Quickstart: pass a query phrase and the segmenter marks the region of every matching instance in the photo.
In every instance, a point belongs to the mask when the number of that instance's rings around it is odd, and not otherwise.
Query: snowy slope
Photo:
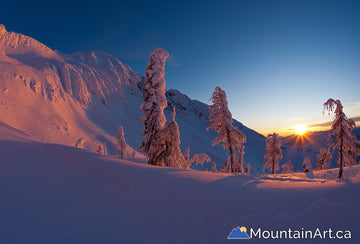
[[[92,151],[97,149],[98,144],[104,144],[110,154],[114,152],[114,138],[119,125],[123,125],[127,142],[129,146],[127,153],[131,154],[133,148],[137,150],[142,137],[143,126],[139,123],[142,113],[139,109],[140,105],[143,101],[141,87],[144,77],[137,73],[114,57],[101,51],[91,51],[84,53],[64,54],[54,51],[41,43],[28,36],[6,31],[5,26],[0,26],[0,122],[21,130],[27,133],[40,142],[48,142],[74,146],[79,137],[86,139],[85,148]],[[165,113],[169,119],[171,106],[175,106],[177,111],[177,119],[181,131],[182,150],[190,146],[190,154],[205,152],[217,163],[219,169],[224,163],[228,153],[221,146],[211,147],[211,142],[217,136],[211,131],[206,131],[209,113],[206,105],[200,102],[191,100],[185,95],[175,90],[171,90],[167,92],[168,106]],[[265,141],[263,136],[235,121],[235,125],[247,135],[248,141],[245,146],[245,163],[250,163],[253,170],[260,169],[263,162],[263,156],[265,152]],[[210,169],[211,163],[200,169]]]
[[[343,182],[336,182],[336,170],[328,170],[312,174],[298,173],[291,175],[266,175],[258,174],[244,175],[204,172],[155,167],[146,164],[114,159],[110,156],[101,156],[83,150],[56,144],[46,144],[33,141],[31,137],[22,131],[8,126],[0,125],[0,190],[1,194],[0,209],[0,243],[7,243],[191,243],[228,243],[227,237],[232,229],[239,225],[249,228],[268,230],[304,229],[313,231],[317,228],[324,230],[350,230],[353,238],[345,243],[360,243],[359,213],[358,208],[360,201],[360,166],[345,169]],[[253,243],[288,243],[288,240],[252,239]],[[306,239],[295,243],[329,243],[329,239]],[[332,240],[331,243],[337,243],[341,240]]]

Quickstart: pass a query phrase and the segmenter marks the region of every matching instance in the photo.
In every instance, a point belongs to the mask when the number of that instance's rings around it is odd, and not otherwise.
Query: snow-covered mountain
[[[123,126],[128,147],[128,153],[132,153],[132,148],[137,150],[142,137],[143,126],[139,123],[142,113],[139,109],[142,99],[141,85],[144,79],[142,75],[137,73],[114,57],[101,51],[78,52],[71,54],[64,54],[53,50],[29,36],[7,31],[4,26],[0,24],[0,122],[22,131],[38,141],[74,146],[77,140],[83,137],[86,141],[84,148],[94,152],[99,144],[106,145],[108,153],[113,153],[116,131],[119,125]],[[179,125],[181,134],[182,150],[189,146],[191,155],[202,152],[209,154],[219,167],[225,162],[228,152],[220,146],[211,147],[211,142],[217,136],[213,131],[206,131],[209,113],[207,105],[198,101],[192,100],[185,95],[176,90],[167,90],[168,106],[165,111],[166,117],[170,119],[170,108],[174,106],[177,111],[176,119]],[[260,170],[263,163],[263,156],[265,152],[265,137],[234,120],[234,124],[246,135],[248,139],[245,145],[245,163],[250,163],[253,170]],[[203,166],[210,170],[211,164]]]

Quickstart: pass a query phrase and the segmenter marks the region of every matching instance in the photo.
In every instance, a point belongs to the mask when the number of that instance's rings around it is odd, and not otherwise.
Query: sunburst
[[[302,136],[306,134],[307,132],[308,131],[306,126],[304,125],[297,125],[294,129],[296,133],[298,136]]]

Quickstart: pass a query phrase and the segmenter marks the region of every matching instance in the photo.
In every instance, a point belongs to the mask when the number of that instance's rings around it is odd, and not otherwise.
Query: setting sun
[[[296,129],[294,129],[297,135],[303,135],[307,132],[307,128],[303,125],[299,125],[294,128]]]

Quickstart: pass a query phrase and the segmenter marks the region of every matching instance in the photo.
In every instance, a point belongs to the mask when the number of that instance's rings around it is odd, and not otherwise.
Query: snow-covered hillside
[[[142,113],[139,109],[140,105],[143,101],[141,87],[144,77],[137,73],[114,57],[101,51],[90,51],[85,53],[63,54],[53,50],[41,43],[28,36],[8,31],[1,24],[0,34],[0,122],[23,131],[39,141],[74,146],[78,139],[82,138],[86,140],[84,148],[94,152],[100,144],[106,145],[108,153],[113,153],[114,147],[114,138],[119,125],[123,126],[128,147],[128,154],[132,152],[132,148],[137,150],[142,137],[143,126],[139,123]],[[165,113],[169,120],[171,107],[175,106],[181,134],[182,150],[189,146],[191,155],[198,153],[205,152],[221,167],[224,163],[228,153],[221,146],[211,147],[211,142],[217,136],[213,131],[206,131],[209,113],[207,105],[190,99],[185,95],[175,90],[169,90],[167,94],[168,106]],[[260,170],[265,152],[265,140],[263,136],[234,120],[234,125],[244,132],[248,139],[245,145],[245,152],[244,161],[252,165],[252,170]],[[200,169],[211,169],[211,163]]]
[[[143,163],[115,159],[111,156],[102,156],[83,150],[62,145],[36,142],[26,132],[0,124],[0,190],[1,194],[0,209],[0,243],[7,243],[143,243],[228,243],[227,237],[232,229],[239,225],[255,229],[270,230],[310,230],[314,233],[317,227],[323,232],[331,229],[334,237],[337,231],[351,231],[352,240],[345,240],[346,243],[359,243],[360,239],[359,215],[358,207],[360,203],[360,167],[345,168],[344,181],[336,182],[337,170],[332,170],[310,173],[301,173],[282,175],[272,175],[255,174],[245,175],[205,172],[154,167]],[[318,239],[300,239],[297,243],[338,243],[343,240]],[[288,243],[289,239],[275,240],[253,237],[253,243]]]

